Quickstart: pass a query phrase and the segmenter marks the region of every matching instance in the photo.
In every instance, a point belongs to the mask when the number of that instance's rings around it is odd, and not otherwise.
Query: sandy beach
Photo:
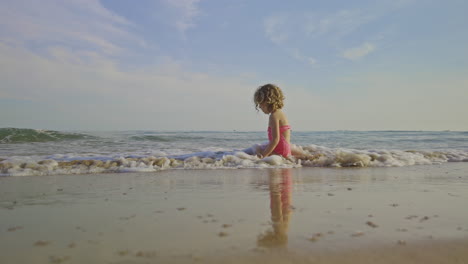
[[[468,163],[452,163],[447,164],[391,168],[362,168],[356,169],[328,168],[187,170],[171,170],[154,173],[134,173],[9,177],[0,177],[0,263],[255,263],[363,263],[468,263],[468,212],[465,207],[468,202]]]

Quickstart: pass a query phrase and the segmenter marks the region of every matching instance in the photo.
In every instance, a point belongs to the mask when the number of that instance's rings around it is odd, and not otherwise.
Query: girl
[[[257,89],[254,95],[254,101],[256,110],[261,109],[265,114],[269,114],[268,137],[270,142],[262,149],[257,151],[257,155],[261,158],[266,157],[273,154],[282,156],[286,158],[291,158],[290,129],[288,119],[281,109],[284,105],[283,101],[285,98],[281,90],[278,86],[271,84],[266,84]]]

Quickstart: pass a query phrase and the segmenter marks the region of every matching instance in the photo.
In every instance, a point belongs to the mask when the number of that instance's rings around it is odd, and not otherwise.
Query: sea
[[[369,167],[395,167],[438,164],[450,162],[468,162],[468,132],[464,131],[292,131],[291,136],[294,152],[301,154],[294,158],[288,159],[275,155],[261,159],[255,155],[255,150],[267,143],[267,131],[82,131],[63,131],[17,128],[0,128],[0,176],[27,176],[141,172],[157,172],[166,170],[269,168],[322,167],[352,167],[356,168]]]

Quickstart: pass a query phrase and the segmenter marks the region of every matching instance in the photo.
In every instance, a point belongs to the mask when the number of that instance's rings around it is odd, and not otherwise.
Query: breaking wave
[[[141,135],[137,136],[131,136],[130,138],[131,140],[140,141],[146,141],[165,142],[175,142],[183,140],[195,140],[204,139],[203,137],[183,136],[160,135],[159,135]]]
[[[249,148],[239,151],[198,152],[184,155],[170,156],[102,156],[98,157],[74,156],[64,156],[56,155],[47,159],[39,158],[15,156],[0,160],[0,176],[20,176],[43,175],[102,173],[143,172],[154,172],[172,169],[227,169],[250,168],[274,168],[297,167],[397,167],[404,166],[438,164],[448,162],[468,162],[468,152],[460,150],[432,151],[410,150],[362,150],[338,148],[330,148],[316,145],[302,146],[293,146],[295,157],[288,159],[274,155],[261,159],[253,155],[260,145],[255,145]]]
[[[19,128],[0,128],[0,144],[11,143],[21,143],[44,142],[67,140],[88,139],[93,137],[85,134],[61,132],[50,130],[29,129]]]

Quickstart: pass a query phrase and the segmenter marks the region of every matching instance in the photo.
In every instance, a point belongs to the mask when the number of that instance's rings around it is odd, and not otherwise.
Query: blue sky
[[[424,0],[340,1],[164,0],[157,1],[99,0],[40,1],[24,0],[3,0],[0,12],[0,127],[16,127],[82,130],[266,130],[267,117],[253,109],[252,94],[259,85],[272,82],[279,85],[286,95],[285,110],[295,130],[468,130],[466,119],[468,107],[468,18],[465,13],[468,8],[468,2],[460,0],[438,1]]]

